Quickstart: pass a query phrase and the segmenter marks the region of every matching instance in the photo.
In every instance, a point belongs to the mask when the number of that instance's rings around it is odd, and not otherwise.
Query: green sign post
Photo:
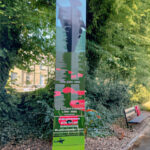
[[[56,70],[55,97],[54,103],[55,105],[54,115],[53,134],[53,150],[84,150],[84,144],[85,146],[84,137],[84,123],[85,119],[84,115],[85,109],[85,53],[86,31],[86,0],[57,0],[56,11]]]

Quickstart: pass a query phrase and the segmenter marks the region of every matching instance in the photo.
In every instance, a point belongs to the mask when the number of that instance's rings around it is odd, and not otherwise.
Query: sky
[[[58,8],[59,5],[63,7],[69,7],[70,5],[70,4],[69,0],[57,0],[56,14],[56,20],[57,18],[56,23],[56,25],[60,27],[61,25],[59,19],[57,19],[59,7]],[[86,24],[86,0],[80,0],[80,1],[82,4],[81,8],[80,6],[79,8],[80,12],[81,12],[84,23]]]

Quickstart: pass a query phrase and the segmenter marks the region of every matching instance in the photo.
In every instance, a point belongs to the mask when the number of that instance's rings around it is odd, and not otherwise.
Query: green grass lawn
[[[85,137],[83,136],[70,136],[66,137],[54,137],[53,140],[53,150],[84,150],[85,141]],[[61,140],[59,139],[64,140],[63,143],[57,142],[59,141]]]
[[[145,110],[150,111],[150,101],[147,102],[142,105]]]

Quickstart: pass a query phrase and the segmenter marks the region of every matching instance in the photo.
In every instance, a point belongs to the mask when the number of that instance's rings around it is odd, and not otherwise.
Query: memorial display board
[[[56,9],[56,74],[54,107],[55,107],[54,113],[53,136],[53,145],[52,150],[84,150],[84,123],[85,119],[84,115],[85,109],[85,59],[86,25],[86,0],[57,0]]]

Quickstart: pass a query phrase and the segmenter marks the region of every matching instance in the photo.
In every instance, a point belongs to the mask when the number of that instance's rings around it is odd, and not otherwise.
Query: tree
[[[88,6],[89,10],[87,14],[89,19],[87,19],[87,37],[90,41],[94,41],[95,44],[99,46],[99,51],[101,51],[100,56],[97,61],[98,65],[99,72],[103,72],[109,75],[109,79],[110,77],[115,80],[118,78],[122,78],[123,80],[134,81],[144,84],[148,86],[148,83],[150,75],[150,67],[149,69],[150,63],[149,59],[150,57],[149,53],[150,45],[150,36],[149,32],[150,27],[150,23],[149,19],[150,15],[149,10],[150,2],[147,0],[136,0],[138,1],[130,0],[132,1],[124,0],[110,0],[106,1],[100,0],[88,0]]]
[[[0,31],[0,73],[1,71],[0,78],[0,91],[3,91],[9,76],[9,70],[15,65],[22,69],[28,68],[33,62],[39,62],[43,57],[43,55],[50,53],[54,55],[55,54],[54,50],[55,44],[54,40],[55,38],[55,22],[54,18],[55,18],[54,6],[52,2],[39,0],[40,1],[26,0],[21,0],[23,1],[17,0],[12,1],[10,0],[1,0],[0,3]]]

